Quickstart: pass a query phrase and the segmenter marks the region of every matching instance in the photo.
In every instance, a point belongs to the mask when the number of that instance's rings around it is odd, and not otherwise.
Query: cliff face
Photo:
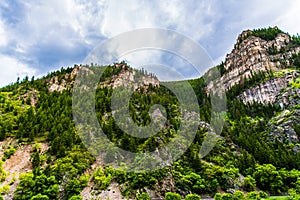
[[[220,79],[208,84],[207,89],[214,91],[214,87],[218,87],[221,83],[228,92],[233,88],[233,94],[238,94],[237,98],[241,100],[246,104],[252,104],[255,102],[265,104],[277,105],[279,109],[275,113],[274,117],[268,120],[267,124],[268,128],[264,132],[270,142],[277,140],[285,144],[297,144],[300,140],[299,130],[296,128],[300,122],[299,120],[300,112],[300,85],[299,56],[300,48],[299,44],[295,44],[292,38],[287,34],[283,33],[279,33],[273,38],[267,40],[257,36],[251,31],[244,31],[239,36],[232,52],[227,55],[223,67],[223,74]],[[296,145],[292,150],[296,152],[300,152],[300,148]],[[294,59],[298,59],[296,63]]]
[[[280,93],[280,91],[288,86],[298,75],[300,74],[295,71],[288,73],[285,76],[281,77],[273,78],[265,82],[261,83],[256,86],[244,91],[241,95],[237,96],[245,103],[252,103],[256,102],[266,104],[275,102],[276,98]],[[285,98],[285,102],[287,103],[287,101]]]
[[[114,88],[122,86],[126,88],[127,87],[132,87],[136,90],[138,87],[143,86],[148,86],[151,84],[154,86],[159,86],[159,80],[155,77],[149,75],[145,75],[139,76],[137,72],[138,71],[130,70],[123,70],[117,75],[115,75],[110,79],[100,84],[101,87],[109,87]]]
[[[300,52],[300,47],[291,44],[292,40],[288,34],[280,33],[272,40],[266,40],[252,35],[252,31],[246,30],[239,35],[236,43],[231,53],[227,54],[224,64],[225,72],[220,79],[214,82],[210,82],[207,87],[208,90],[212,90],[220,84],[227,90],[238,84],[243,84],[245,79],[251,79],[253,75],[261,72],[266,73],[271,71],[278,72],[278,77],[273,77],[261,83],[258,82],[256,85],[244,91],[239,97],[245,103],[251,103],[255,102],[266,103],[274,103],[277,96],[283,88],[286,88],[290,82],[294,80],[300,74],[295,71],[292,71],[280,73],[284,68],[288,68],[292,66],[290,60],[292,56]]]
[[[125,64],[115,64],[114,66],[115,68],[119,68],[121,70],[116,74],[115,74],[111,77],[107,78],[99,83],[99,87],[107,87],[114,88],[122,86],[127,87],[132,87],[136,89],[141,86],[149,86],[150,84],[154,86],[159,86],[159,80],[154,76],[146,74],[143,74],[137,70],[129,69],[127,69]],[[75,79],[75,78],[79,72],[79,66],[75,66],[73,70],[69,73],[67,73],[62,77],[55,76],[51,77],[48,83],[48,92],[52,92],[56,91],[61,92],[67,89],[71,89],[73,86]],[[83,66],[81,66],[81,70],[83,70],[87,72],[88,73],[93,73],[93,71],[87,67]]]

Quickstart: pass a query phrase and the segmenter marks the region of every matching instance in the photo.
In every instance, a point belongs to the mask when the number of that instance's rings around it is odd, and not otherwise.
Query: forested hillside
[[[110,159],[121,157],[112,147],[101,157],[95,158],[83,143],[73,121],[72,102],[73,85],[79,70],[83,68],[90,74],[95,66],[74,66],[51,73],[39,79],[26,77],[0,89],[0,138],[1,142],[0,157],[0,191],[3,199],[30,199],[34,200],[71,199],[179,199],[194,200],[206,197],[218,199],[261,199],[270,196],[288,196],[287,199],[300,199],[300,44],[300,37],[291,36],[276,27],[270,28],[244,31],[238,38],[233,51],[226,56],[226,60],[216,67],[221,73],[221,79],[207,84],[203,77],[188,81],[197,96],[200,116],[198,129],[192,143],[184,154],[169,166],[151,172],[129,172],[103,163],[109,163]],[[157,79],[154,74],[150,74],[143,70],[136,70],[122,62],[106,66],[96,89],[95,108],[98,121],[109,140],[122,149],[132,152],[141,152],[154,151],[169,143],[176,135],[182,122],[180,115],[179,102],[175,94]],[[165,119],[165,125],[155,136],[144,138],[134,137],[127,134],[116,124],[111,107],[112,92],[139,77],[143,85],[135,85],[136,89],[129,101],[129,112],[132,119],[138,126],[146,126],[151,123],[150,108],[158,103],[166,109],[157,108],[154,112],[157,117]],[[213,150],[202,159],[199,154],[202,142],[208,133],[211,116],[211,93],[218,93],[213,89],[219,84],[225,84],[227,100],[227,110],[223,129]],[[180,81],[171,84],[180,86]],[[87,102],[83,96],[82,103]],[[147,162],[141,159],[140,164]]]

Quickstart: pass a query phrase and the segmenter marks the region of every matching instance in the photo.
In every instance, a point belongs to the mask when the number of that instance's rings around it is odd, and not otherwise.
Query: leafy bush
[[[185,200],[200,200],[201,199],[199,195],[195,194],[188,194],[185,198]]]
[[[33,198],[38,199],[40,199],[37,197],[43,197],[44,199],[48,197],[48,199],[56,199],[57,197],[58,192],[59,188],[57,182],[57,181],[54,176],[52,176],[48,177],[44,174],[38,176],[34,176],[31,172],[26,174],[21,174],[20,177],[20,182],[17,187],[17,188],[14,192],[14,200],[29,199]]]
[[[150,197],[148,193],[144,192],[140,193],[137,195],[137,200],[150,200]]]
[[[73,179],[71,180],[67,183],[65,191],[66,195],[67,198],[71,198],[71,197],[79,195],[82,190],[82,187],[79,180],[75,179]]]
[[[233,199],[236,200],[240,200],[244,199],[244,193],[242,191],[238,190],[236,190],[233,195]]]
[[[217,193],[214,195],[214,199],[217,200],[222,200],[222,194],[221,193]]]
[[[71,200],[82,200],[82,197],[79,195],[75,195],[70,198],[68,199]]]
[[[4,185],[4,186],[0,188],[0,193],[3,194],[7,194],[10,190],[10,186],[8,185]]]
[[[257,200],[261,199],[258,193],[256,192],[249,192],[246,196],[247,199],[256,200]]]
[[[2,158],[2,161],[6,161],[5,160],[10,158],[16,151],[16,149],[12,147],[8,148],[10,149],[5,150]]]
[[[181,196],[179,194],[170,192],[167,192],[165,196],[165,200],[181,200]]]
[[[258,193],[260,198],[264,198],[264,199],[268,198],[268,194],[267,193],[263,191],[259,191],[259,193]]]
[[[49,200],[49,197],[47,195],[43,195],[39,193],[39,194],[34,196],[31,198],[29,199],[32,200]]]
[[[226,193],[222,195],[222,200],[232,200],[233,199],[233,195],[230,193]]]
[[[256,186],[256,182],[254,178],[249,175],[245,177],[244,180],[244,189],[249,192],[254,190]]]
[[[101,190],[106,190],[109,185],[111,181],[112,177],[113,176],[109,173],[105,174],[100,166],[94,173],[93,178],[95,184],[100,187]]]

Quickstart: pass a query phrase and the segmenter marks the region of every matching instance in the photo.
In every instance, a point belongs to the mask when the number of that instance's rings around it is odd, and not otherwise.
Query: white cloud
[[[170,1],[160,1],[156,0],[150,1],[141,1],[137,0],[125,1],[110,0],[105,2],[105,9],[103,17],[104,17],[102,28],[102,33],[107,36],[111,37],[124,32],[139,28],[147,28],[151,27],[164,28],[169,28],[178,31],[191,37],[196,40],[198,40],[213,31],[213,26],[219,17],[217,6],[214,6],[216,1],[195,1],[191,0],[185,1],[176,0]]]
[[[98,35],[100,32],[100,26],[101,22],[95,13],[91,13],[95,10],[100,9],[96,4],[92,9],[91,4],[96,2],[96,0],[83,5],[83,1],[64,0],[66,1],[54,0],[49,1],[27,1],[23,8],[25,13],[21,22],[15,24],[11,31],[13,32],[15,41],[20,42],[27,53],[30,49],[42,44],[50,45],[54,43],[61,46],[66,49],[70,49],[75,48],[78,43],[88,43],[88,37],[95,28],[99,30]]]
[[[102,34],[110,38],[122,33],[136,29],[145,28],[162,28],[175,30],[197,41],[204,39],[214,30],[214,27],[219,17],[217,6],[214,6],[216,1],[203,2],[205,1],[194,1],[190,0],[185,2],[177,0],[169,1],[140,1],[136,0],[126,1],[116,1],[106,1],[105,4],[104,18],[102,28]],[[161,57],[166,54],[163,52],[144,51],[142,52],[135,52],[122,57],[134,67],[138,67],[152,63],[166,65],[170,65],[181,72],[188,72],[186,75],[182,74],[184,78],[192,76],[190,68],[188,70],[186,63],[180,62],[180,59],[174,59],[169,56],[169,60]],[[183,41],[174,40],[171,44],[166,44],[164,38],[160,36],[154,37],[154,34],[148,37],[153,37],[157,43],[163,44],[164,47],[183,51],[188,52],[189,48],[179,43]],[[146,39],[144,37],[138,36],[124,42],[128,42],[128,46],[138,43],[140,38]],[[149,38],[150,42],[153,38]],[[198,57],[201,55],[195,55]],[[165,75],[164,71],[162,75]]]
[[[299,24],[300,14],[300,1],[289,1],[285,3],[288,4],[289,8],[290,9],[281,9],[281,14],[279,14],[277,18],[274,22],[274,24],[277,24],[283,31],[287,31],[291,34],[295,34],[299,33],[300,35],[300,28]]]
[[[0,86],[3,86],[11,83],[16,81],[18,76],[19,77],[22,78],[26,76],[31,77],[35,75],[36,75],[36,70],[30,67],[14,58],[4,55],[0,55],[0,64],[2,69],[0,75]]]
[[[2,46],[6,46],[8,42],[8,37],[6,33],[4,24],[0,18],[0,47]]]
[[[81,62],[87,54],[89,50],[96,46],[105,39],[137,28],[150,28],[148,27],[171,29],[188,36],[203,45],[214,60],[219,62],[232,48],[237,36],[242,30],[277,25],[285,31],[295,34],[300,31],[297,21],[300,17],[299,9],[300,5],[299,1],[269,0],[239,1],[235,0],[222,1],[214,0],[209,1],[199,0],[175,0],[163,1],[155,0],[151,1],[129,0],[124,1],[112,0],[47,0],[43,1],[35,0],[22,1],[0,1],[0,54],[7,55],[11,58],[18,58],[17,61],[25,66],[29,65],[38,71],[45,72],[55,68]],[[139,56],[139,63],[143,60]]]
[[[225,59],[225,55],[231,51],[238,36],[243,30],[249,29],[269,27],[277,26],[283,30],[292,34],[295,34],[300,31],[300,26],[297,26],[298,22],[296,20],[300,18],[299,6],[300,2],[294,1],[276,0],[278,1],[266,0],[240,1],[236,0],[229,0],[227,1],[218,1],[215,5],[217,8],[220,15],[216,25],[210,36],[200,41],[212,56],[216,64]]]

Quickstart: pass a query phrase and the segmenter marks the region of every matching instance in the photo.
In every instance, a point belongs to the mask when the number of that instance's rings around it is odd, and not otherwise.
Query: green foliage
[[[257,165],[256,170],[253,175],[257,183],[257,186],[262,189],[268,191],[269,191],[273,194],[280,194],[282,191],[284,187],[283,179],[281,175],[273,165],[269,164],[264,164],[266,165]]]
[[[171,192],[167,192],[165,196],[165,200],[181,200],[181,196],[179,194]]]
[[[36,152],[31,155],[31,159],[32,165],[34,169],[37,168],[41,167],[40,166],[40,161],[41,163],[40,158],[39,152]]]
[[[194,193],[203,193],[203,192],[205,188],[205,180],[199,175],[193,172],[190,173],[186,175],[183,175],[177,183],[178,188],[179,188],[185,191],[190,191]]]
[[[215,200],[253,200],[268,199],[268,194],[262,191],[257,192],[253,191],[246,194],[239,190],[237,190],[233,193],[235,194],[228,193],[220,194],[221,193],[216,193],[214,197]]]
[[[294,200],[300,200],[300,193],[295,189],[289,189],[289,191],[288,192],[291,198],[289,199]]]
[[[1,92],[1,88],[0,91],[0,140],[4,140],[5,138],[15,136],[17,131],[19,128],[17,123],[18,119],[29,107],[28,105],[24,105],[20,99],[19,100],[20,91],[9,91]]]
[[[10,190],[10,186],[9,185],[5,185],[1,187],[0,190],[0,194],[7,194]]]
[[[36,195],[30,198],[30,200],[49,200],[49,197],[46,195],[39,194],[37,195]]]
[[[245,177],[244,180],[244,189],[249,192],[251,191],[255,191],[254,190],[256,186],[256,182],[254,178],[249,175]]]
[[[41,175],[35,176],[31,173],[23,174],[20,178],[20,182],[15,190],[13,199],[15,200],[22,199],[30,199],[32,198],[37,199],[42,196],[44,198],[53,199],[57,199],[58,189],[58,183],[54,176],[47,177],[47,176],[43,174]]]
[[[79,195],[83,188],[79,180],[75,179],[73,179],[69,181],[66,186],[65,191],[65,192],[67,199],[72,198],[74,197],[72,196],[75,196]]]
[[[188,194],[185,198],[185,200],[201,200],[200,196],[196,194]]]
[[[260,195],[256,192],[252,191],[254,192],[251,192],[247,193],[246,198],[246,199],[257,200],[261,199]]]
[[[71,200],[82,200],[82,197],[79,195],[75,195],[70,198],[68,199]]]
[[[299,34],[292,36],[292,43],[297,46],[300,46],[300,38]]]
[[[88,169],[95,159],[90,153],[83,149],[82,150],[80,146],[74,146],[72,150],[72,151],[67,152],[65,157],[57,159],[55,162],[55,164],[51,165],[50,170],[51,174],[55,175],[55,176],[58,180],[62,179],[65,174],[66,174],[71,178],[69,179],[77,177],[78,174],[82,174],[86,169]]]
[[[94,173],[93,176],[93,180],[96,185],[96,187],[100,187],[98,188],[102,190],[108,189],[107,188],[110,184],[112,179],[112,175],[106,171],[105,171],[106,173],[105,174],[100,166]]]
[[[233,194],[229,193],[226,193],[222,195],[222,200],[232,200],[233,198]]]
[[[263,191],[259,191],[258,193],[260,198],[263,199],[267,199],[269,197],[267,193]]]
[[[3,161],[1,159],[0,161],[0,182],[4,181],[6,178],[6,173],[3,168],[2,165],[3,165]]]
[[[236,200],[243,200],[245,197],[244,193],[242,191],[238,190],[236,190],[233,195],[233,199]]]
[[[245,77],[240,83],[226,91],[228,108],[225,124],[222,133],[222,139],[218,139],[217,144],[211,152],[204,158],[199,157],[199,151],[208,129],[200,127],[193,142],[183,156],[169,167],[152,172],[130,173],[120,170],[115,170],[109,167],[99,168],[91,175],[96,189],[106,190],[113,179],[122,186],[121,191],[127,198],[150,199],[149,195],[144,192],[140,193],[136,196],[137,191],[143,191],[147,188],[155,191],[157,185],[161,185],[170,179],[174,184],[174,193],[166,193],[166,199],[181,199],[182,191],[190,193],[184,199],[199,199],[197,194],[215,194],[215,199],[242,199],[246,196],[239,190],[232,194],[222,194],[216,193],[219,187],[224,191],[237,185],[248,191],[252,191],[257,187],[273,194],[278,194],[294,187],[295,196],[299,190],[299,171],[290,169],[299,169],[300,161],[300,156],[278,141],[271,142],[267,141],[268,122],[279,109],[274,105],[250,104],[245,104],[235,97],[243,91],[271,78],[285,75],[285,72],[270,72],[251,73],[251,77]],[[65,73],[69,73],[74,69],[68,68],[50,74],[40,79],[30,81],[28,77],[0,90],[0,141],[10,137],[16,137],[20,144],[27,143],[35,143],[31,157],[33,172],[22,176],[20,183],[16,189],[14,199],[57,199],[58,185],[62,183],[67,183],[63,186],[66,199],[80,199],[79,194],[89,181],[89,177],[84,174],[96,159],[86,149],[82,143],[78,134],[75,130],[72,114],[72,94],[69,87],[61,92],[48,92],[49,80],[56,75],[60,83],[64,78],[67,84],[74,80],[65,77]],[[181,123],[179,118],[181,114],[180,106],[174,93],[164,86],[159,87],[151,86],[137,90],[132,95],[129,104],[129,112],[134,122],[141,127],[149,124],[151,120],[149,110],[153,104],[162,104],[166,110],[166,128],[153,137],[145,138],[132,137],[120,129],[114,120],[111,110],[111,97],[113,92],[113,88],[101,87],[97,88],[95,102],[96,113],[100,124],[108,138],[119,147],[132,152],[142,152],[153,151],[168,143],[176,135]],[[200,119],[209,123],[211,119],[211,96],[207,96],[204,78],[188,80],[196,94],[200,107]],[[125,63],[108,66],[100,80],[109,82],[110,77],[124,70],[132,70]],[[274,39],[281,30],[270,28],[252,31],[252,35],[268,40]],[[35,107],[31,106],[29,100],[24,97],[36,89],[39,100]],[[106,161],[112,161],[118,156],[113,148],[109,148],[105,157]],[[49,151],[41,153],[41,145],[36,142],[49,142],[50,147]],[[248,193],[247,198],[266,198],[265,193]],[[292,55],[291,62],[296,68],[300,66],[299,55]],[[15,151],[11,147],[4,152],[3,160],[8,159]],[[223,62],[216,67],[222,75],[227,72]],[[6,174],[0,164],[0,172],[1,180],[5,180]],[[238,182],[241,174],[245,176],[244,183]],[[292,83],[291,87],[298,88],[297,80]],[[135,73],[140,76],[147,72],[141,70]],[[80,103],[90,103],[83,96]],[[294,129],[298,133],[299,127],[295,124]],[[180,82],[176,82],[173,86],[180,86]],[[144,164],[146,160],[140,159],[140,163]],[[210,79],[218,75],[212,73]],[[293,39],[296,44],[298,39]],[[47,165],[43,162],[47,159]]]
[[[214,195],[214,199],[217,200],[222,200],[222,194],[221,193],[217,193]]]
[[[232,119],[228,120],[228,123],[225,123],[222,134],[227,137],[230,137],[234,143],[238,145],[243,147],[251,156],[243,155],[243,163],[240,163],[239,167],[244,174],[249,167],[254,168],[255,162],[264,163],[269,163],[277,167],[281,168],[285,168],[289,169],[298,168],[300,163],[300,159],[299,154],[286,148],[286,146],[281,142],[277,140],[272,142],[267,140],[270,138],[264,134],[267,130],[268,124],[267,117],[263,116],[254,118],[247,116],[245,109],[249,109],[244,105],[233,102],[233,105],[229,107],[230,110],[233,109],[233,113],[238,112],[240,116],[238,121],[233,115]],[[273,112],[271,107],[265,105],[261,111],[265,113],[270,112],[267,110],[271,110]],[[254,105],[248,108],[253,108],[255,104]],[[250,158],[253,157],[254,159]]]
[[[294,80],[289,84],[291,85],[288,85],[292,88],[299,89],[300,87],[300,78],[298,78]]]
[[[9,147],[6,151],[5,149],[2,159],[2,161],[6,161],[5,160],[10,158],[16,151],[17,150],[13,147]]]
[[[267,28],[254,29],[253,31],[249,32],[247,36],[244,38],[243,39],[243,40],[250,36],[254,36],[258,37],[267,41],[270,41],[275,39],[279,33],[285,33],[277,27],[269,27]]]
[[[140,193],[137,195],[137,200],[150,200],[150,197],[148,193],[144,192]]]

